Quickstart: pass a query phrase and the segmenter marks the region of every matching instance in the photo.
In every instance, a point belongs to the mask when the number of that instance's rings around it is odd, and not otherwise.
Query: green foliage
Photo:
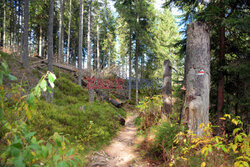
[[[79,166],[80,160],[75,154],[73,149],[66,148],[66,144],[69,145],[69,141],[56,133],[46,142],[42,140],[37,140],[35,136],[35,132],[30,132],[25,122],[27,119],[30,120],[35,116],[36,112],[36,103],[41,95],[41,92],[46,91],[52,91],[48,85],[53,88],[54,86],[54,82],[56,78],[54,74],[48,71],[41,79],[35,88],[30,91],[32,92],[28,95],[22,95],[23,92],[25,92],[19,85],[13,86],[9,89],[5,89],[5,85],[0,87],[0,95],[1,100],[0,111],[0,127],[1,131],[0,140],[6,144],[1,143],[0,166],[16,166],[16,167],[33,166],[45,165],[46,166]],[[3,64],[5,74],[8,69],[7,64]],[[7,77],[8,75],[2,75]],[[15,77],[9,78],[11,79]]]
[[[8,137],[7,139],[8,145],[5,151],[1,156],[1,160],[0,164],[5,165],[12,165],[16,167],[35,166],[53,166],[57,167],[64,166],[78,166],[81,162],[79,158],[74,152],[74,149],[69,149],[69,141],[65,138],[56,133],[50,138],[50,142],[41,140],[37,140],[35,136],[35,132],[30,132],[26,124],[23,122],[21,123],[16,123],[14,128],[7,124],[6,125],[9,129]]]
[[[55,83],[55,84],[54,99],[55,104],[59,105],[72,104],[82,103],[83,104],[87,102],[88,102],[88,91],[80,86],[74,83],[68,79],[63,77],[60,77]]]
[[[69,80],[70,78],[65,74],[57,79],[55,82],[54,96],[53,103],[48,103],[44,100],[40,100],[37,104],[37,112],[28,123],[34,130],[39,129],[40,133],[36,134],[41,138],[46,138],[52,135],[56,132],[62,133],[69,136],[68,137],[70,140],[80,144],[85,143],[84,149],[89,146],[96,145],[93,147],[97,147],[109,141],[117,131],[120,127],[118,119],[118,115],[121,115],[125,117],[126,113],[122,110],[114,107],[110,104],[105,102],[99,102],[97,101],[89,105],[88,98],[88,91],[85,89],[74,83]]]
[[[176,124],[172,124],[167,122],[163,122],[161,125],[157,126],[155,136],[156,134],[155,140],[156,138],[156,147],[160,148],[163,152],[164,149],[169,150],[175,145],[174,140],[175,140],[175,136],[181,131],[183,131],[183,129],[180,125]]]
[[[124,115],[123,111],[113,108],[110,104],[101,102],[95,102],[92,104],[88,103],[84,104],[85,110],[82,109],[84,105],[77,103],[79,104],[70,104],[63,106],[58,106],[55,104],[50,104],[44,101],[40,101],[38,104],[38,108],[39,114],[36,114],[30,122],[31,126],[35,129],[40,128],[41,133],[39,135],[43,138],[51,135],[56,132],[67,134],[71,141],[83,142],[90,145],[94,143],[97,144],[101,144],[107,142],[116,132],[119,128],[118,116],[119,114]]]
[[[156,95],[152,97],[146,97],[140,101],[138,105],[137,104],[137,108],[139,108],[139,111],[141,120],[141,124],[139,127],[140,129],[145,130],[150,127],[156,125],[159,121],[161,117],[162,113],[161,115],[162,98],[161,95]]]
[[[17,79],[15,76],[11,75],[9,70],[8,67],[7,63],[4,61],[2,63],[1,61],[0,70],[0,86],[3,85],[4,77],[7,77],[9,80],[16,81]],[[1,59],[1,54],[0,57]]]
[[[173,160],[170,164],[175,165],[182,164],[184,160],[189,162],[186,163],[191,163],[190,161],[193,159],[189,158],[196,155],[199,155],[202,161],[201,166],[215,166],[221,165],[226,166],[234,164],[235,167],[248,167],[250,160],[250,151],[249,146],[250,140],[250,136],[245,133],[243,129],[243,124],[239,117],[233,117],[227,114],[220,119],[225,121],[227,117],[231,122],[237,126],[233,131],[232,135],[217,136],[213,136],[212,127],[211,125],[206,126],[204,125],[202,126],[205,136],[199,137],[191,133],[186,134],[182,132],[176,135],[175,139],[175,143],[178,144],[178,148],[174,148],[178,153],[173,156]]]

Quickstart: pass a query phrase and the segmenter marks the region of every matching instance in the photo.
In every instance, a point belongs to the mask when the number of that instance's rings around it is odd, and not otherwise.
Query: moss
[[[44,100],[40,100],[38,103],[38,112],[33,116],[31,121],[29,121],[30,126],[32,127],[34,131],[39,131],[40,138],[46,138],[50,136],[55,132],[63,133],[64,135],[68,135],[68,138],[73,142],[79,142],[89,146],[95,148],[109,141],[119,129],[120,126],[119,123],[118,115],[125,117],[126,115],[125,111],[116,108],[109,103],[96,101],[91,104],[88,101],[88,91],[64,77],[59,77],[56,81],[55,85],[54,94],[54,98],[53,103],[48,103]],[[83,110],[83,106],[85,106],[85,110]]]
[[[63,77],[61,77],[56,80],[55,85],[54,98],[55,96],[54,102],[55,104],[60,105],[65,105],[72,104],[83,103],[81,104],[88,102],[88,91],[85,89],[76,84],[69,80]]]
[[[85,103],[85,112],[81,108],[81,104],[62,106],[58,106],[55,104],[50,104],[44,101],[40,101],[38,104],[38,112],[33,118],[30,122],[34,129],[39,129],[39,131],[42,131],[42,137],[49,136],[56,132],[67,134],[71,140],[79,139],[86,144],[101,143],[109,141],[112,136],[116,133],[120,126],[118,120],[118,115],[122,115],[126,114],[121,110],[118,110],[114,108],[107,103],[94,102],[93,104]]]

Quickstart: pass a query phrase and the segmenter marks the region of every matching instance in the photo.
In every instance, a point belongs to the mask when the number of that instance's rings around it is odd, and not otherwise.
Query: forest
[[[245,0],[0,0],[0,167],[34,167],[38,166],[55,167],[219,167],[249,167],[250,161],[249,135],[250,121],[250,65],[249,48],[250,22],[249,1]]]

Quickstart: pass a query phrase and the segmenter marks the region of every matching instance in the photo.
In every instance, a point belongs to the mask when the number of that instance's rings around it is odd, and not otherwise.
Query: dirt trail
[[[102,150],[98,152],[94,152],[91,158],[90,159],[90,163],[86,166],[89,167],[132,167],[137,166],[139,167],[150,166],[145,163],[140,162],[139,154],[136,150],[136,142],[135,142],[137,131],[134,121],[137,116],[137,114],[133,114],[135,115],[130,116],[126,119],[126,123],[124,128],[120,131],[117,137],[116,137],[112,140],[110,145],[106,147]]]

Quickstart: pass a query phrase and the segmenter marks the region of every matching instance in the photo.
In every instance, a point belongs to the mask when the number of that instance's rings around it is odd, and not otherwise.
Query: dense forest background
[[[162,155],[164,162],[173,163],[173,158],[166,152],[172,145],[164,145],[164,138],[170,134],[174,134],[188,128],[187,122],[192,119],[186,112],[184,107],[188,102],[188,66],[191,60],[189,46],[188,25],[195,23],[206,25],[209,37],[208,48],[210,57],[208,62],[210,79],[209,106],[209,121],[214,126],[212,136],[224,137],[225,134],[237,133],[233,130],[239,125],[242,132],[247,136],[245,140],[234,143],[244,156],[239,164],[246,165],[243,161],[249,163],[249,102],[250,98],[249,83],[250,64],[249,57],[249,29],[250,25],[249,4],[248,0],[212,0],[208,1],[186,0],[165,0],[160,11],[155,7],[156,0],[11,0],[0,0],[0,38],[1,56],[0,83],[1,87],[0,138],[1,145],[5,148],[9,145],[12,149],[0,149],[0,153],[4,153],[0,158],[0,166],[18,163],[33,163],[29,158],[20,160],[20,152],[13,153],[12,143],[18,143],[19,139],[14,137],[20,129],[25,129],[20,122],[25,122],[32,131],[38,131],[37,137],[45,140],[57,132],[70,135],[69,140],[78,152],[84,151],[84,156],[97,147],[93,148],[93,143],[97,142],[99,147],[108,142],[119,128],[119,119],[126,116],[127,108],[119,109],[124,104],[138,108],[139,115],[135,122],[141,132],[148,135],[148,130],[152,127],[158,128],[157,148],[153,151],[155,156]],[[124,83],[124,90],[105,90],[101,91],[87,90],[83,88],[88,77],[95,77],[105,79],[122,79]],[[166,75],[166,59],[171,67],[170,84],[171,109],[163,113],[165,106],[162,101],[163,90],[151,86],[151,81],[155,81],[158,85],[164,84]],[[222,143],[230,145],[227,152],[232,148],[236,147],[229,144],[234,137],[230,136]],[[181,15],[177,16],[173,15],[173,8],[178,9]],[[55,141],[65,142],[60,135],[55,137]],[[76,121],[77,116],[82,110],[85,115]],[[26,140],[31,142],[32,134],[27,132],[26,137],[30,135]],[[242,151],[242,144],[247,140],[246,150]],[[203,146],[209,148],[214,138]],[[229,118],[235,121],[224,121],[225,115]],[[44,125],[39,125],[39,120],[45,120]],[[44,114],[31,114],[33,110]],[[82,150],[82,143],[86,144],[86,150]],[[69,158],[71,165],[75,162],[73,158]],[[13,117],[13,110],[19,113]],[[102,103],[104,99],[108,99],[108,103]],[[164,127],[171,130],[163,132]],[[71,107],[74,112],[68,114]],[[65,155],[62,148],[60,155]],[[17,127],[14,133],[12,127]],[[231,155],[223,157],[230,159]],[[179,124],[172,129],[172,125]],[[170,124],[164,124],[164,120]],[[81,124],[83,120],[87,122]],[[190,162],[185,165],[190,166]]]

